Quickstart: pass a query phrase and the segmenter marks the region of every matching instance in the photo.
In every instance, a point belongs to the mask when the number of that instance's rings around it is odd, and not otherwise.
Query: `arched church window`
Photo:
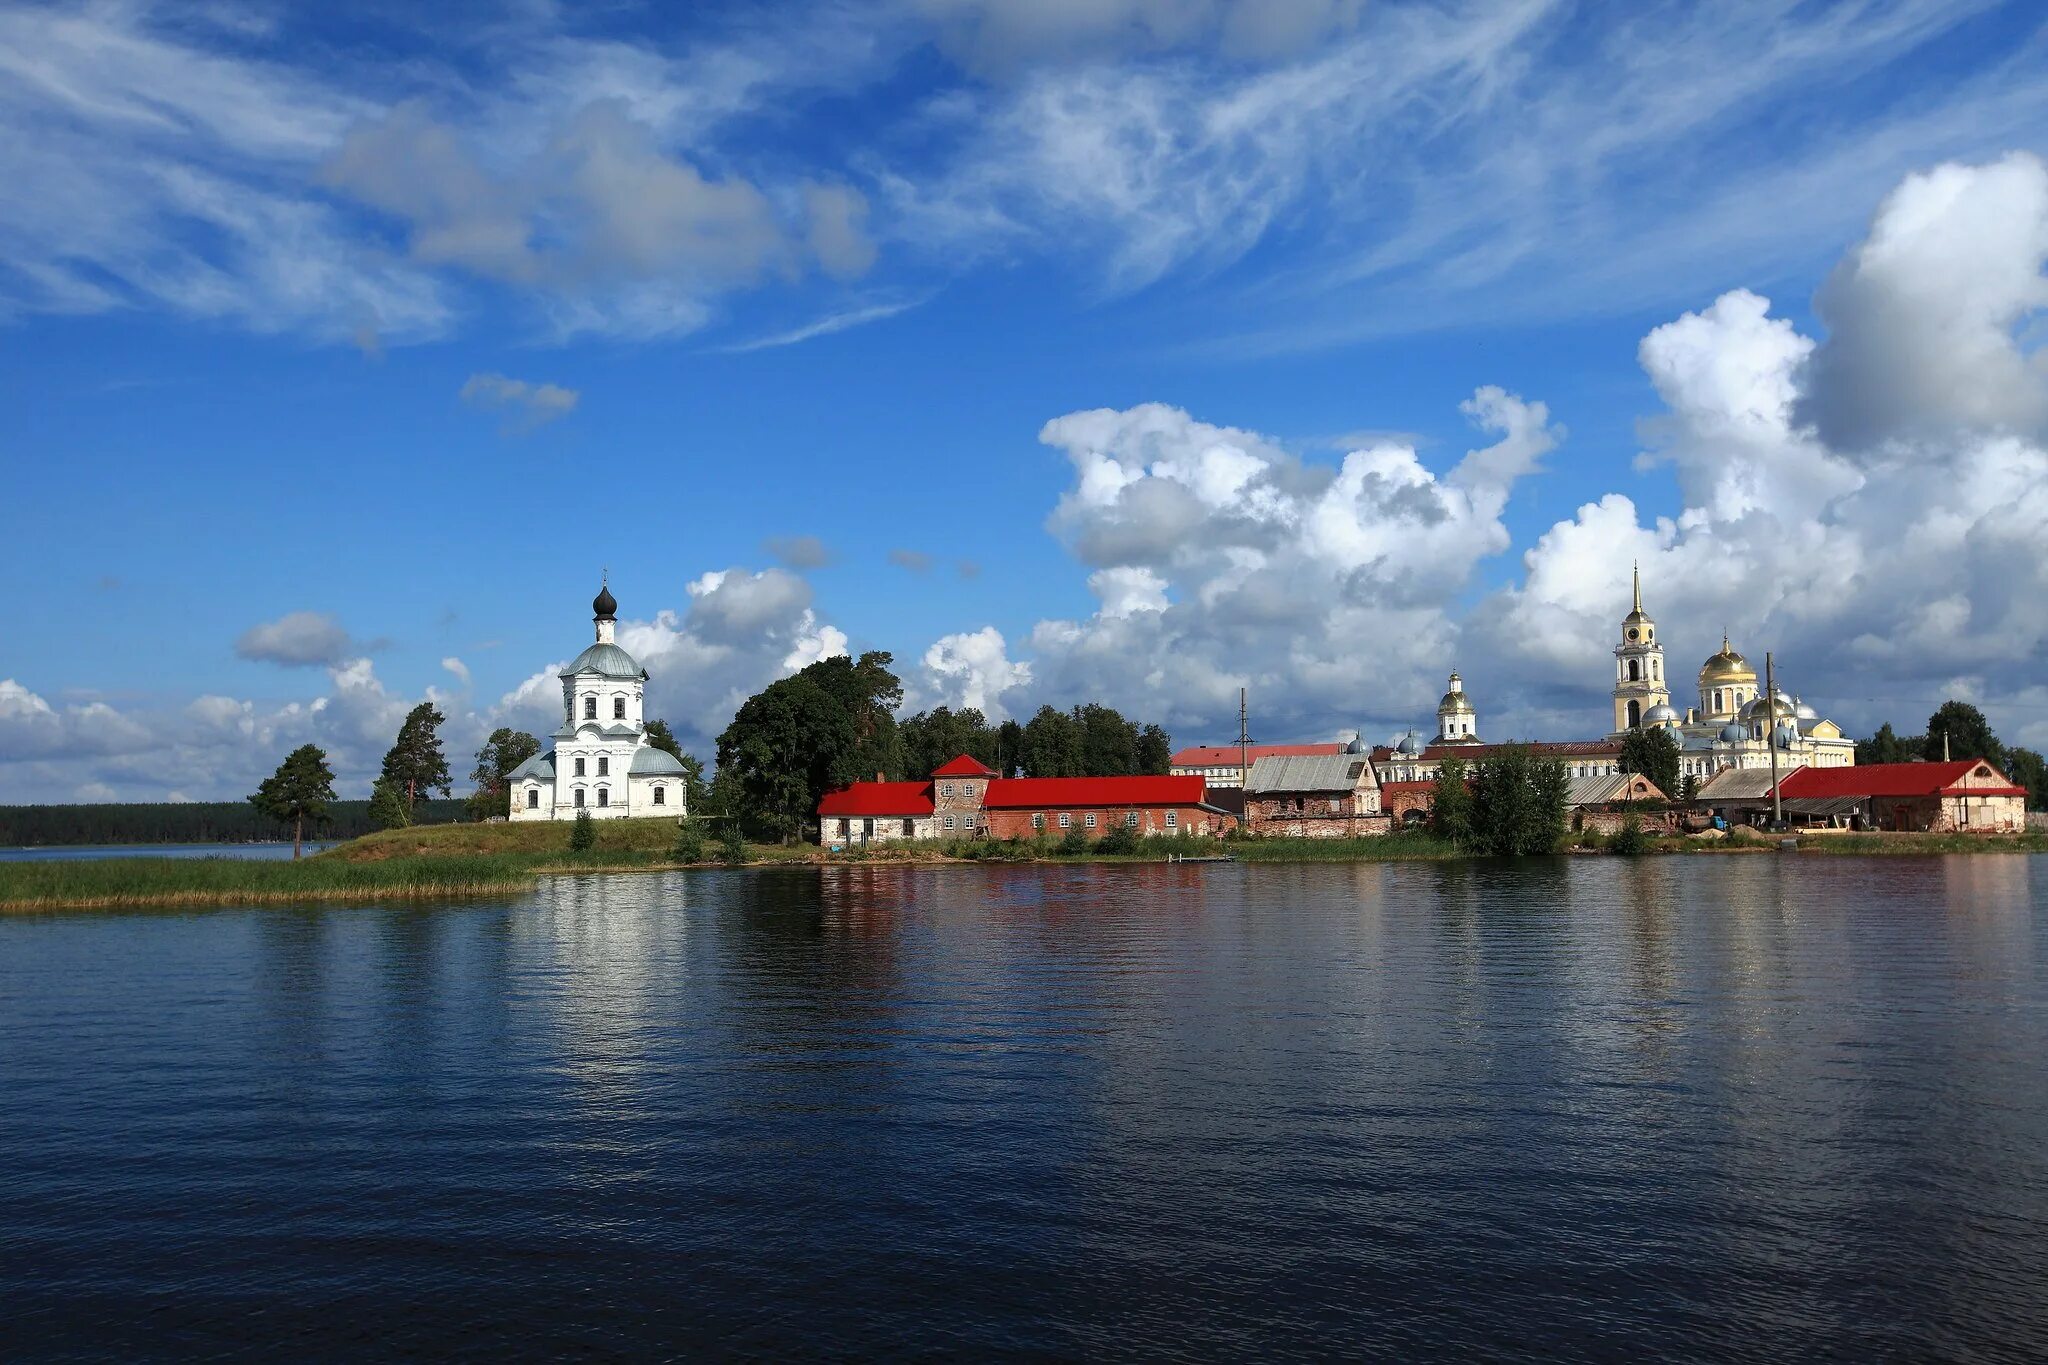
[[[608,756],[599,756],[598,761],[597,775],[602,776],[609,776],[609,761]]]
[[[613,714],[615,719],[623,720],[626,715],[626,699],[622,696],[614,696]]]
[[[600,807],[608,807],[608,788],[602,787],[597,788],[597,805]]]
[[[1627,671],[1628,681],[1634,682],[1640,680],[1639,664],[1638,660],[1632,658],[1627,661]]]
[[[585,791],[581,788],[576,788],[573,793],[573,805],[577,808],[582,808],[585,804]]]
[[[1723,710],[1723,691],[1716,690],[1713,695],[1713,705],[1716,712]]]
[[[574,776],[581,777],[586,775],[586,758],[579,756],[574,759]]]
[[[584,698],[584,719],[596,719],[596,698],[593,694]]]
[[[539,789],[535,787],[527,789],[527,809],[537,809],[539,802]]]
[[[1632,728],[1639,727],[1641,718],[1641,707],[1639,701],[1630,700],[1627,707],[1628,725]]]

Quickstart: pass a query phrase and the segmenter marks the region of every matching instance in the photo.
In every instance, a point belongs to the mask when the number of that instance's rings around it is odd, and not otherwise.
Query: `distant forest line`
[[[248,800],[227,802],[141,803],[0,806],[0,847],[115,844],[193,844],[291,840],[291,827],[261,815]],[[351,839],[373,831],[368,800],[343,800],[328,805],[329,821],[307,830],[308,837],[323,840]],[[431,799],[418,802],[412,821],[419,824],[453,823],[468,818],[462,799]]]

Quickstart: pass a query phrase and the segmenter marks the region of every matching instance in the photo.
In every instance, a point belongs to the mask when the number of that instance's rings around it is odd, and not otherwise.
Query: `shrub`
[[[1090,851],[1090,841],[1080,826],[1069,827],[1055,847],[1055,852],[1062,856],[1077,856],[1084,855]]]
[[[570,850],[576,852],[588,851],[594,848],[596,843],[595,823],[588,810],[578,810],[574,821],[569,843]]]
[[[728,820],[720,839],[719,860],[727,866],[736,867],[746,865],[750,855],[744,832],[737,819]]]
[[[694,821],[686,818],[680,822],[673,853],[676,860],[685,863],[697,863],[705,860],[705,842],[702,830]]]
[[[1626,856],[1638,856],[1648,851],[1650,839],[1643,826],[1642,822],[1635,812],[1631,811],[1626,814],[1621,826],[1608,842],[1609,849],[1614,853]]]
[[[1139,837],[1136,831],[1124,824],[1116,823],[1095,843],[1095,851],[1103,854],[1125,856],[1136,854],[1139,850]]]

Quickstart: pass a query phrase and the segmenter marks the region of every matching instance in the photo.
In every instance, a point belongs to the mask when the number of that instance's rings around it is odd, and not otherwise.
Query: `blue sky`
[[[0,616],[0,800],[241,795],[291,742],[318,739],[358,789],[406,704],[434,695],[458,747],[498,722],[545,728],[547,671],[581,646],[599,569],[607,567],[663,709],[705,753],[735,699],[824,650],[892,649],[917,704],[970,702],[1003,713],[1103,696],[1198,742],[1223,732],[1247,683],[1273,739],[1422,724],[1451,666],[1471,680],[1485,732],[1562,737],[1596,732],[1629,561],[1641,558],[1680,674],[1732,632],[1851,729],[1922,718],[1946,694],[1978,698],[2009,735],[2048,742],[2037,546],[2019,515],[2044,489],[2041,260],[2048,254],[2048,19],[2035,4],[1355,4],[1342,0],[880,0],[876,3],[413,6],[0,4],[0,394],[9,521]]]

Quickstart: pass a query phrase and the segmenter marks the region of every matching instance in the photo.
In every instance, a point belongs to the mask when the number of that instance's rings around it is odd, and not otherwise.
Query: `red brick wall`
[[[1236,823],[1231,817],[1190,807],[1150,807],[1137,809],[1140,820],[1137,832],[1142,835],[1171,833],[1200,834],[1222,834]],[[1058,839],[1067,833],[1057,822],[1061,811],[1050,809],[1038,812],[1027,810],[993,810],[985,813],[988,836],[998,839],[1046,837]],[[1066,811],[1075,828],[1091,839],[1107,833],[1111,828],[1122,825],[1131,807],[1111,809],[1074,809]],[[1174,811],[1177,824],[1169,829],[1164,818],[1168,810]],[[1098,819],[1095,829],[1086,828],[1086,816],[1093,814]],[[1044,815],[1043,829],[1033,826],[1033,814]]]

